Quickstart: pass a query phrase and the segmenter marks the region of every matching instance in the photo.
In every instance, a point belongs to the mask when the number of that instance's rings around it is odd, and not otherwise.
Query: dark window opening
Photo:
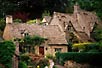
[[[62,48],[55,48],[55,52],[61,52],[62,50]]]
[[[66,26],[64,21],[64,28]]]

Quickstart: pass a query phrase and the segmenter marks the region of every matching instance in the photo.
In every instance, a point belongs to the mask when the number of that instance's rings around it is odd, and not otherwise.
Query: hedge
[[[59,62],[59,63],[64,64],[65,61],[72,60],[78,63],[88,63],[92,65],[102,65],[101,61],[102,63],[102,51],[101,53],[99,52],[79,52],[81,53],[77,52],[69,52],[67,53],[56,53],[56,57]]]
[[[4,42],[0,42],[0,64],[4,65],[5,67],[6,68],[11,68],[12,64],[12,58],[15,52],[15,46],[13,42],[11,41],[2,41]]]

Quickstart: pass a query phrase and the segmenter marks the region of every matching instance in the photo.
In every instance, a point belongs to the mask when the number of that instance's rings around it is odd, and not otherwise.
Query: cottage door
[[[39,53],[40,55],[44,55],[44,47],[39,47]]]

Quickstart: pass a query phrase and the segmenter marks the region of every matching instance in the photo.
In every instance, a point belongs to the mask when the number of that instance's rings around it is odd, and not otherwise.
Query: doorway
[[[39,55],[44,55],[44,47],[39,47]]]

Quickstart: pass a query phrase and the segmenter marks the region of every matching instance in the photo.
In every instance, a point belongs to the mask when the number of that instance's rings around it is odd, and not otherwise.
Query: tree
[[[0,31],[3,31],[5,27],[6,23],[3,17],[2,19],[1,17],[0,22]]]
[[[4,65],[5,67],[6,68],[11,68],[12,66],[11,67],[12,63],[12,58],[15,52],[15,46],[13,42],[11,41],[2,41],[4,42],[0,42],[0,63]]]

